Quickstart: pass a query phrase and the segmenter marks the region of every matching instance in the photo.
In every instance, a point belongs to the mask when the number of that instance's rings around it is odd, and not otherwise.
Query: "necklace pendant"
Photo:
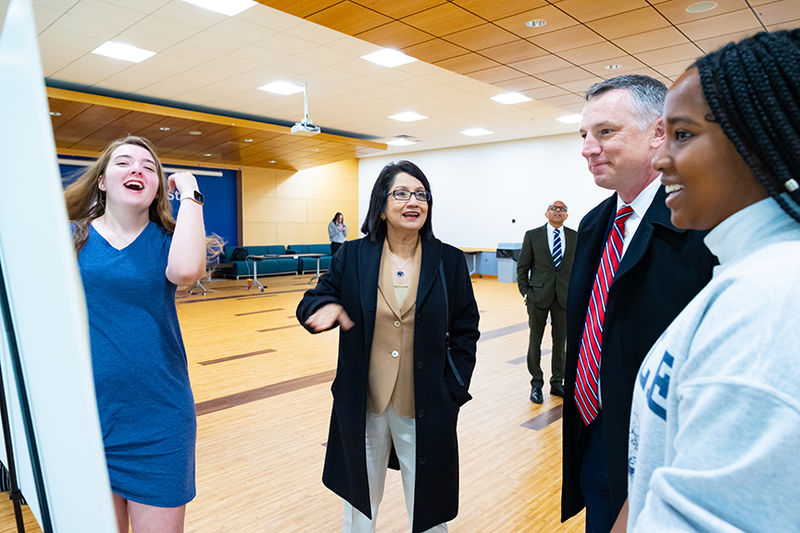
[[[398,270],[396,273],[396,274],[398,277],[402,277],[404,276],[404,272],[402,270]]]

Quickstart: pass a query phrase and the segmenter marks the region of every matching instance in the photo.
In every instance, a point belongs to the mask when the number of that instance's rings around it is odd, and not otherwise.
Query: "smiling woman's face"
[[[140,146],[129,144],[123,144],[113,151],[98,184],[101,190],[106,192],[107,203],[115,203],[148,208],[155,198],[161,183],[157,171],[157,166],[151,153],[146,149]]]
[[[666,203],[671,212],[671,220],[676,227],[691,229],[711,229],[736,212],[764,198],[768,195],[715,120],[704,97],[697,69],[689,69],[677,80],[668,93],[665,105],[664,120],[666,131],[666,140],[657,151],[653,159],[653,167],[663,173],[661,181],[666,187],[667,196]]]
[[[384,211],[388,228],[402,233],[419,232],[427,219],[428,203],[424,201],[420,201],[413,195],[406,201],[400,201],[391,196],[392,191],[405,190],[410,192],[425,191],[425,187],[420,180],[404,172],[399,172],[395,177],[389,191]]]

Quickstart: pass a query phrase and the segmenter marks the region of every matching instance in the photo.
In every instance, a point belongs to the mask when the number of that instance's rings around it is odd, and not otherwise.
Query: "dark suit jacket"
[[[548,224],[525,232],[517,268],[517,274],[518,286],[521,294],[528,297],[537,308],[548,309],[555,298],[562,307],[566,307],[567,299],[567,289],[574,256],[577,239],[577,233],[573,230],[562,226],[564,230],[564,240],[562,261],[558,269],[555,268],[548,243]]]
[[[642,220],[619,266],[608,292],[603,336],[600,374],[603,424],[612,504],[618,512],[627,497],[627,454],[629,419],[635,378],[643,358],[660,335],[685,306],[710,279],[716,260],[701,241],[706,232],[688,231],[675,228],[670,221],[670,213],[665,204],[665,193],[662,185]],[[574,393],[579,348],[590,294],[604,244],[616,209],[617,195],[614,194],[586,215],[579,226],[577,250],[569,286],[567,310],[567,342],[563,420],[563,453],[562,522],[578,513],[584,506],[579,481],[581,462],[586,443],[587,432],[575,404]]]
[[[479,315],[463,252],[434,238],[422,240],[422,254],[414,323],[414,393],[416,413],[416,444],[417,458],[413,532],[423,531],[454,518],[458,508],[458,460],[456,426],[459,407],[471,398],[468,389],[475,362]],[[368,372],[377,308],[379,269],[384,240],[371,241],[364,238],[346,242],[333,257],[329,271],[320,278],[316,287],[306,292],[297,309],[297,317],[301,324],[321,306],[330,303],[340,303],[355,324],[350,330],[340,332],[336,375],[331,387],[333,403],[323,476],[323,483],[367,516],[371,516],[365,454],[365,427]],[[439,272],[440,261],[443,265],[446,283],[447,301]],[[448,332],[452,367],[448,360],[445,339]]]

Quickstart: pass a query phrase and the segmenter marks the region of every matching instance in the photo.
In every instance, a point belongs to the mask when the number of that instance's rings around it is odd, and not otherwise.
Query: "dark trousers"
[[[619,509],[613,509],[611,503],[611,496],[607,468],[607,460],[603,435],[602,414],[589,425],[588,443],[583,456],[580,475],[580,486],[586,509],[585,533],[607,533],[611,530],[619,512]]]
[[[342,245],[342,243],[335,242],[331,242],[331,255],[335,255],[335,254],[337,251]]]
[[[565,359],[566,310],[554,299],[549,308],[542,309],[535,306],[529,297],[527,301],[527,308],[530,328],[527,361],[528,370],[531,375],[531,387],[539,387],[543,386],[543,373],[541,369],[541,343],[547,320],[548,313],[551,318],[552,344],[551,367],[551,384],[562,384],[564,375]]]

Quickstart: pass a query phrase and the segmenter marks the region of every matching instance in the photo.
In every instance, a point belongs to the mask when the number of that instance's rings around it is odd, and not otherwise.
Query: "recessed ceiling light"
[[[139,48],[128,44],[111,41],[107,41],[93,50],[92,53],[126,61],[138,63],[147,59],[155,55],[155,52]]]
[[[271,160],[267,162],[271,164],[277,163],[276,162],[275,160]]]
[[[620,64],[610,64],[603,67],[607,70],[617,70],[621,68],[623,66]]]
[[[315,147],[314,146],[313,151],[318,152],[319,150],[319,148]]]
[[[257,4],[257,2],[250,0],[183,0],[186,2],[197,6],[206,9],[229,16],[233,16]]]
[[[202,133],[202,132],[194,130],[190,131],[189,130],[188,134],[191,135],[195,136],[203,134]]]
[[[385,48],[360,57],[361,58],[379,65],[391,68],[417,61],[417,59],[393,49]]]
[[[399,121],[406,122],[410,122],[429,118],[413,111],[405,111],[389,116],[388,118]]]
[[[568,114],[557,117],[556,120],[563,123],[568,124],[573,124],[580,123],[582,116],[580,113],[571,113],[573,114]]]
[[[60,112],[55,111],[51,111],[49,112],[50,116],[58,117],[56,116],[62,116],[62,113]]]
[[[405,136],[399,136],[387,142],[388,145],[397,146],[406,146],[413,145],[417,143],[417,141],[411,139]]]
[[[701,13],[711,11],[717,7],[718,3],[714,1],[700,1],[689,5],[684,9],[688,13]]]
[[[206,157],[210,157],[214,154],[208,153],[204,153],[203,156]]]
[[[503,104],[513,104],[531,101],[532,99],[520,93],[516,92],[508,92],[491,97],[492,100]]]
[[[473,128],[461,131],[460,134],[468,136],[482,136],[495,133],[487,129],[478,127],[479,128]]]
[[[547,21],[544,19],[532,19],[534,20],[530,20],[525,23],[526,26],[532,28],[536,28],[541,27],[547,24]]]
[[[254,139],[250,138],[247,138],[243,139],[243,142],[248,143],[250,143],[254,141]]]
[[[257,88],[260,90],[276,94],[285,95],[289,95],[301,92],[305,89],[303,86],[298,85],[285,81],[275,81],[259,87]]]
[[[160,131],[170,131],[170,127],[159,127]]]

